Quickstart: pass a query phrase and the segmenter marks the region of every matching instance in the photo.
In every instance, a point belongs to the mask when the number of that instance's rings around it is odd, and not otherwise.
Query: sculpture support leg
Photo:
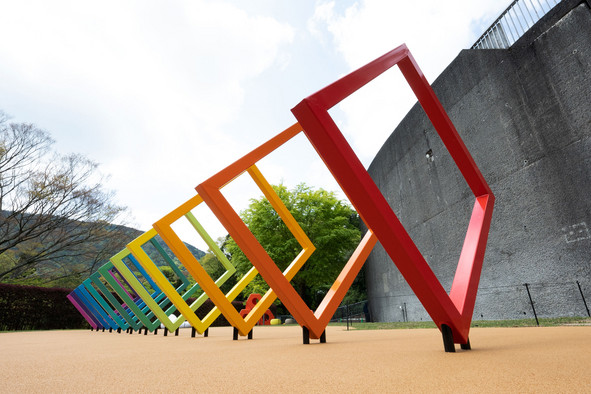
[[[441,324],[441,331],[443,339],[444,346],[445,352],[455,352],[455,347],[451,327],[445,324]]]
[[[303,334],[303,344],[310,344],[310,333],[308,328],[304,326],[302,326]],[[326,343],[326,330],[324,330],[321,335],[319,339],[320,341],[320,343]]]
[[[303,334],[303,344],[308,344],[310,343],[309,332],[308,328],[304,326],[302,326]]]
[[[466,350],[471,350],[470,340],[468,339],[466,343],[460,345],[461,349]]]

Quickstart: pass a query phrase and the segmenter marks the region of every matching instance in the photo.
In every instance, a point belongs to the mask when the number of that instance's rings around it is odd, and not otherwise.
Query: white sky
[[[511,0],[389,1],[236,0],[222,1],[61,1],[0,0],[0,108],[18,122],[31,122],[49,131],[57,142],[56,149],[63,153],[81,153],[100,163],[102,172],[112,175],[106,187],[116,191],[116,202],[131,208],[133,227],[143,230],[195,194],[194,187],[295,122],[290,110],[301,100],[335,80],[405,42],[430,82],[465,48],[469,48],[499,14],[507,7]],[[392,69],[330,111],[364,164],[368,166],[386,139],[416,101],[397,69]],[[261,171],[273,185],[282,181],[290,187],[302,182],[330,190],[337,188],[306,140],[300,137],[260,164]],[[246,207],[249,199],[259,197],[260,193],[243,177],[223,190],[238,211]],[[201,207],[197,217],[214,238],[227,234]],[[201,241],[187,239],[205,250]]]

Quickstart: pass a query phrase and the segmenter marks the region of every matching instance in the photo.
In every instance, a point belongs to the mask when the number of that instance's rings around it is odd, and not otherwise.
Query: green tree
[[[226,271],[226,270],[218,258],[212,251],[208,249],[208,251],[205,255],[200,258],[200,262],[202,266],[214,281],[221,277]],[[220,288],[222,292],[226,293],[237,283],[236,276],[237,275],[233,275],[224,282],[224,283]],[[217,239],[217,243],[223,245],[224,238]]]
[[[284,185],[273,186],[275,191],[315,246],[316,250],[291,282],[294,287],[310,307],[315,308],[338,275],[360,241],[359,216],[349,204],[338,199],[334,193],[321,189],[315,190],[301,183],[292,190],[288,190]],[[248,208],[241,213],[242,219],[280,269],[284,270],[293,260],[302,248],[266,198],[257,199],[252,199]],[[224,248],[231,256],[231,261],[242,275],[253,266],[231,238],[224,244]],[[256,280],[247,288],[246,292],[264,292],[269,288],[258,275]]]
[[[177,288],[182,285],[182,280],[176,275],[171,267],[167,266],[162,266],[158,268],[160,269],[160,270],[171,284],[173,287]]]
[[[121,221],[126,209],[112,203],[112,193],[104,190],[102,184],[104,179],[97,170],[98,164],[78,154],[60,155],[52,151],[53,140],[47,132],[27,123],[9,123],[7,117],[0,111],[0,281],[12,281],[36,275],[36,271],[49,265],[55,270],[64,261],[86,261],[86,271],[91,271],[101,262],[108,258],[113,249],[122,246],[127,237],[123,236],[121,227],[110,225],[115,221]],[[64,279],[68,274],[59,273],[60,279]],[[75,276],[81,272],[71,272]]]

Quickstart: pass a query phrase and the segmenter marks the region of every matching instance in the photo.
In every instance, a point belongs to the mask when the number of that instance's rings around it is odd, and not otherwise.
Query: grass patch
[[[362,330],[402,329],[437,328],[433,322],[420,322],[387,322],[376,323],[354,322],[349,324],[353,329]],[[516,320],[478,320],[472,322],[471,327],[533,327],[537,325],[535,319],[518,319]],[[540,326],[547,327],[570,325],[591,325],[591,318],[581,317],[561,317],[557,318],[539,318]],[[345,321],[340,323],[330,323],[331,326],[347,326]]]
[[[432,328],[436,328],[436,325],[431,321],[420,321],[418,322],[381,322],[373,323],[359,322],[349,323],[349,326],[354,329],[363,330],[372,330],[395,329],[409,329]],[[330,323],[329,326],[341,326],[345,327],[347,326],[346,322],[341,322],[339,323]]]
[[[536,322],[535,319],[520,319],[516,320],[495,320],[487,321],[483,320],[479,321],[473,321],[471,325],[473,327],[529,327],[536,326]],[[539,318],[539,326],[548,327],[570,325],[591,325],[591,318],[579,317],[560,317],[556,318]]]

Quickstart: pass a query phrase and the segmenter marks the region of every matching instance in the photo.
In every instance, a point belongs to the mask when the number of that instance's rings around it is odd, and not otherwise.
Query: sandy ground
[[[243,337],[233,342],[231,328],[211,328],[209,338],[190,338],[190,329],[181,329],[179,336],[147,335],[83,331],[61,331],[0,333],[0,393],[55,392],[60,393],[113,392],[191,392],[220,393],[283,392],[313,393],[338,392],[520,392],[574,392],[591,393],[591,327],[519,328],[473,328],[471,332],[472,350],[445,353],[439,331],[431,329],[366,331],[347,330],[342,327],[328,327],[326,345],[312,339],[310,345],[302,345],[301,329],[296,326],[255,327],[253,341]]]

